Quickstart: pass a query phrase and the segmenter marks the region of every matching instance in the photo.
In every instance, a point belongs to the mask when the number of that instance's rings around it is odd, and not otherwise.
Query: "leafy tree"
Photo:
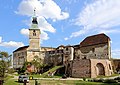
[[[32,63],[33,66],[34,64],[34,69],[36,69],[36,71],[34,72],[39,73],[40,71],[43,72],[43,68],[47,65],[43,64],[43,60],[40,58],[38,57],[40,56],[34,56],[34,58],[31,63]]]
[[[9,66],[10,66],[10,63],[9,58],[12,56],[10,55],[6,52],[2,51],[0,51],[0,80],[4,80],[5,76],[5,70],[6,72]],[[9,61],[9,62],[8,63],[8,61]]]
[[[23,68],[19,68],[18,73],[19,74],[24,74],[27,69],[27,65],[31,64],[29,62],[25,62],[22,67]]]

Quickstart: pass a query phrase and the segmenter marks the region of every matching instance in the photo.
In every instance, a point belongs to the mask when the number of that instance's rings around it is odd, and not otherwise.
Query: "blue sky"
[[[112,57],[115,58],[119,58],[120,54],[120,9],[120,0],[0,0],[0,51],[6,51],[10,53],[11,53],[16,49],[21,46],[27,45],[29,44],[28,35],[28,30],[30,27],[31,21],[31,17],[33,13],[34,8],[36,8],[36,14],[38,17],[39,28],[41,29],[41,46],[52,47],[56,47],[60,45],[74,45],[78,44],[86,37],[90,35],[94,35],[100,33],[104,33],[108,35],[111,39],[111,43]]]

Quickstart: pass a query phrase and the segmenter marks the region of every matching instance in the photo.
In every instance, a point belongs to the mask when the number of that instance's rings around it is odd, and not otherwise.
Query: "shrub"
[[[84,76],[83,81],[86,81],[86,78]]]
[[[99,79],[93,79],[94,82],[101,82],[101,80]]]
[[[9,68],[8,71],[9,74],[11,74],[15,72],[16,71],[12,68]]]
[[[103,83],[116,83],[118,82],[113,79],[107,79],[103,81],[105,82]]]
[[[93,79],[88,79],[88,81],[93,82]]]
[[[120,77],[116,77],[116,78],[113,79],[115,80],[120,80]]]

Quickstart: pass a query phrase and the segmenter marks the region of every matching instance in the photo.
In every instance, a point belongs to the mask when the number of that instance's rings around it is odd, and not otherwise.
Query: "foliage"
[[[8,68],[8,73],[11,74],[15,72],[16,71],[12,68]]]
[[[27,69],[27,64],[28,66],[29,62],[25,62],[22,67],[23,68],[19,68],[18,73],[19,74],[24,74]]]
[[[84,76],[83,81],[86,81],[86,78]]]
[[[6,57],[8,57],[10,55],[6,52],[2,51],[1,53],[0,51],[1,56],[2,54],[1,58]]]
[[[116,77],[116,78],[113,79],[115,80],[120,80],[120,77]]]
[[[117,81],[113,79],[107,79],[103,81],[105,82],[103,83],[117,83]]]
[[[34,69],[36,69],[36,71],[34,72],[38,73],[43,73],[43,69],[46,65],[47,64],[43,64],[43,60],[40,58],[38,57],[40,56],[34,56],[34,58],[31,63],[33,66],[34,64]],[[42,72],[40,72],[40,71],[41,71]]]
[[[0,61],[0,77],[4,77],[6,68],[8,68],[6,66],[6,62],[4,61]]]

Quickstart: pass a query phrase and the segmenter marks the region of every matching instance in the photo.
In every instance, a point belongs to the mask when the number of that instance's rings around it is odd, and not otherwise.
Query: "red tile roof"
[[[110,38],[106,35],[103,33],[101,34],[99,34],[91,36],[86,37],[80,44],[80,47],[82,47],[94,45],[106,43],[108,43],[108,39],[110,42]]]

